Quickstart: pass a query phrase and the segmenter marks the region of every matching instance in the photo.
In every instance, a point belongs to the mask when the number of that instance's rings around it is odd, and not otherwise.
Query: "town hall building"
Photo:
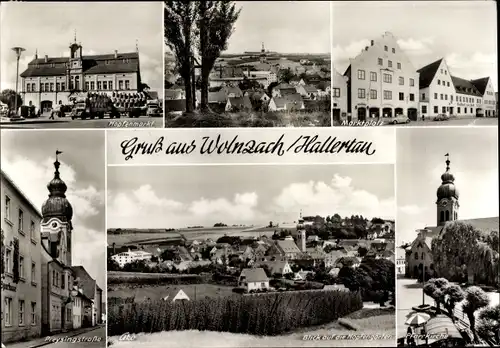
[[[42,112],[49,112],[57,104],[67,105],[71,103],[69,98],[79,92],[89,92],[105,94],[112,96],[113,92],[129,94],[141,92],[143,88],[141,78],[138,46],[135,52],[120,53],[116,51],[110,54],[92,55],[83,56],[82,45],[76,42],[76,35],[75,40],[69,45],[70,57],[50,57],[46,55],[40,59],[37,52],[34,58],[28,65],[27,69],[20,74],[21,80],[21,94],[24,105],[34,106]]]

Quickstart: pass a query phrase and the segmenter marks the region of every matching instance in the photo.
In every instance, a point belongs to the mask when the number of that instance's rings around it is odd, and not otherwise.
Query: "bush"
[[[303,292],[269,293],[268,295],[207,298],[194,301],[182,302],[153,301],[140,303],[112,304],[108,305],[108,335],[120,335],[124,333],[157,332],[175,330],[200,330],[267,335],[277,335],[298,328],[326,324],[364,307],[359,293],[339,291],[315,291],[313,292]]]
[[[200,284],[205,282],[204,278],[198,275],[191,275],[173,276],[169,274],[163,274],[160,273],[156,274],[146,274],[139,276],[132,275],[122,276],[112,276],[108,275],[107,282],[109,284],[133,284],[140,285],[163,284],[167,285],[186,284]]]

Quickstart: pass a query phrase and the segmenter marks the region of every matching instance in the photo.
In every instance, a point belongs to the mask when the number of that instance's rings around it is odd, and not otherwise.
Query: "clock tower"
[[[446,167],[446,171],[441,176],[441,180],[442,182],[437,191],[437,226],[443,226],[446,222],[450,221],[454,221],[458,219],[459,203],[459,193],[454,183],[455,179],[454,175],[450,171],[450,165],[449,154],[447,154]]]
[[[72,223],[73,209],[65,195],[67,188],[66,184],[60,177],[59,169],[60,165],[57,155],[62,152],[56,151],[56,161],[54,163],[55,170],[53,179],[49,182],[47,186],[49,193],[48,199],[43,203],[42,208],[41,237],[45,248],[52,258],[57,260],[64,265],[70,267],[72,264],[71,252],[72,254]]]

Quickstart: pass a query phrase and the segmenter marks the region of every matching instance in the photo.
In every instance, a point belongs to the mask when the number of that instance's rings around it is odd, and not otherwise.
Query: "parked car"
[[[449,117],[445,114],[439,114],[432,120],[437,121],[445,121],[449,120]]]
[[[405,124],[410,122],[410,120],[406,115],[400,114],[392,118],[391,119],[389,122],[391,124],[395,124],[393,125],[400,124]]]

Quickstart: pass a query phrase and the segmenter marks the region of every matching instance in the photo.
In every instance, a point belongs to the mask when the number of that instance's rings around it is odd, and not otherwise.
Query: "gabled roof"
[[[484,95],[489,81],[489,77],[485,77],[478,79],[469,81],[477,88],[477,90],[482,94],[480,95]]]
[[[470,81],[460,78],[453,76],[451,76],[453,84],[455,88],[455,91],[458,93],[475,96],[482,96],[482,95],[477,89]]]
[[[132,53],[121,53],[116,56],[113,54],[107,54],[86,56],[82,56],[83,74],[127,73],[139,71],[139,55],[136,51]],[[19,76],[23,77],[50,76],[62,76],[66,75],[69,58],[65,57],[48,57],[46,63],[45,58],[38,58],[33,60],[28,64],[28,68]]]
[[[223,89],[227,95],[228,94],[233,93],[238,96],[241,95],[243,95],[243,93],[239,87],[231,86],[227,86],[223,87]]]
[[[295,87],[289,84],[285,83],[282,83],[273,88],[281,90],[286,89],[293,89],[295,92]]]
[[[310,85],[307,85],[303,86],[303,87],[307,93],[317,93],[318,91],[319,90],[315,87]]]
[[[425,66],[418,70],[416,71],[420,74],[419,77],[419,87],[420,89],[429,87],[431,83],[443,60],[443,58],[440,59]]]
[[[284,269],[288,263],[287,261],[262,261],[256,263],[256,266],[261,267],[265,265],[268,266],[272,274],[278,273],[279,274],[283,274]]]
[[[288,253],[292,253],[294,252],[299,253],[301,252],[299,248],[297,246],[294,241],[288,240],[278,240],[277,243],[277,245],[283,252]]]
[[[242,97],[228,98],[228,102],[230,103],[232,107],[235,107],[239,109],[250,109],[252,108],[252,104],[249,97],[247,96]]]
[[[266,274],[263,268],[254,268],[248,269],[250,268],[246,268],[244,269],[243,269],[240,275],[240,277],[245,277],[245,281],[248,282],[265,282],[269,281],[269,279]]]
[[[94,300],[95,296],[96,286],[96,282],[88,273],[83,266],[73,266],[72,269],[75,275],[78,280],[78,287],[82,289],[83,294],[90,299]]]

